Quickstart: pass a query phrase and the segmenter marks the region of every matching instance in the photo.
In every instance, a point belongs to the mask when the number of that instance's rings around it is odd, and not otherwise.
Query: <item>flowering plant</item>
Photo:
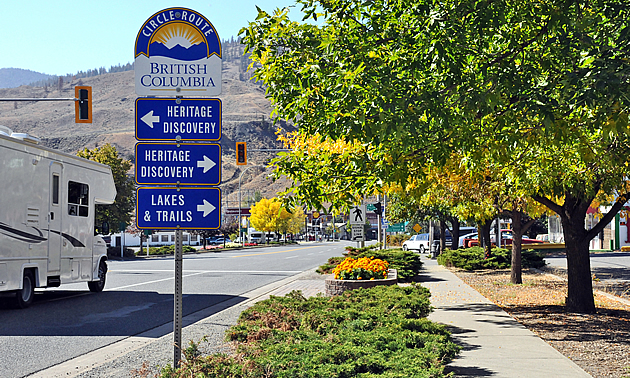
[[[346,259],[336,266],[333,272],[335,279],[346,280],[366,280],[383,279],[387,278],[387,275],[389,263],[383,260],[365,257],[359,258],[355,260],[351,257],[347,257]]]

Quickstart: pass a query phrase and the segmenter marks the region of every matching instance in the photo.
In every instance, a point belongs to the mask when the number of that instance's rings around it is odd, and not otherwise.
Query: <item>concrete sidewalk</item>
[[[447,370],[455,373],[457,377],[498,377],[505,378],[528,377],[547,377],[562,378],[590,377],[590,375],[522,325],[504,311],[473,289],[452,273],[432,260],[424,260],[424,269],[422,273],[422,284],[432,292],[431,303],[436,310],[430,314],[429,319],[447,325],[452,334],[454,342],[463,348],[459,356],[447,366]]]

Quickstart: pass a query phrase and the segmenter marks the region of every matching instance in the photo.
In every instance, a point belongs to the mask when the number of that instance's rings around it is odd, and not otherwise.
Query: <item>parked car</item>
[[[403,242],[402,246],[403,250],[418,250],[421,254],[429,250],[429,233],[425,233],[421,234],[414,235],[409,239],[407,241]]]
[[[467,235],[463,240],[463,244],[464,248],[468,248],[479,245],[478,234],[476,233]],[[512,230],[507,229],[503,229],[501,232],[502,245],[511,245],[513,237]],[[521,243],[524,244],[532,244],[543,243],[543,241],[529,238],[523,235]],[[494,246],[496,243],[496,235],[493,233],[491,233],[491,242]]]
[[[215,238],[210,242],[208,243],[213,244],[217,244],[217,245],[226,243],[230,243],[232,241],[228,238],[220,237],[216,238]]]
[[[550,242],[549,235],[550,234],[539,234],[536,236],[536,240],[540,240],[540,241],[548,243]]]

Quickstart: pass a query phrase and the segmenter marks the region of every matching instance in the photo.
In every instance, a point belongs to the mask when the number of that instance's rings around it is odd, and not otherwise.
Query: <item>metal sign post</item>
[[[174,299],[174,367],[179,367],[181,358],[182,338],[182,297],[183,263],[183,256],[182,230],[179,229],[175,231],[175,276]]]
[[[221,224],[221,193],[217,187],[207,187],[221,184],[221,147],[217,144],[203,144],[194,142],[219,141],[222,134],[222,112],[220,99],[192,98],[184,99],[183,96],[215,96],[221,93],[222,52],[220,39],[213,25],[200,13],[186,8],[174,7],[159,11],[146,20],[136,37],[134,66],[136,94],[149,97],[137,98],[135,109],[136,139],[150,141],[150,143],[138,143],[136,147],[136,180],[139,185],[157,185],[157,187],[140,187],[137,191],[136,222],[139,229],[176,229],[174,311],[173,331],[174,335],[174,367],[179,369],[182,350],[182,271],[183,229],[218,229]],[[167,141],[176,143],[153,143],[156,141]],[[169,96],[172,98],[158,98],[153,96]],[[205,187],[180,187],[200,185]]]

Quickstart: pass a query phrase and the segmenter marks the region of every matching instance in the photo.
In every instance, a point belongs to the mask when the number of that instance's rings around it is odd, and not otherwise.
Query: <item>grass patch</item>
[[[258,303],[242,313],[237,324],[228,331],[227,340],[237,342],[236,355],[217,354],[201,357],[196,346],[192,345],[186,350],[186,360],[178,370],[168,366],[162,370],[161,378],[189,377],[246,378],[253,377],[301,378],[312,377],[376,377],[446,377],[443,366],[456,355],[460,348],[453,343],[445,326],[429,321],[426,317],[430,311],[429,291],[417,284],[405,287],[387,286],[349,291],[340,296],[304,298],[300,292],[293,292],[283,297],[274,297]]]

